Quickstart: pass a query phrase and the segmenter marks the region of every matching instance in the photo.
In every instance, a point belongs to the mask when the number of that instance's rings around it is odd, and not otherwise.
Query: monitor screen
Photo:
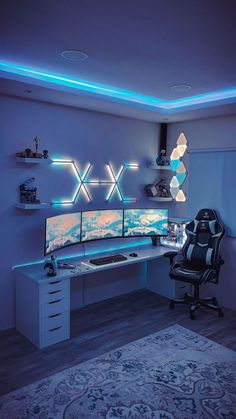
[[[168,209],[125,209],[124,212],[124,233],[123,233],[125,237],[142,236],[160,236],[168,234]]]
[[[107,238],[115,238],[122,237],[123,225],[123,210],[99,210],[95,211],[90,211],[82,212],[82,220],[81,237],[81,241],[88,241]]]
[[[81,228],[81,211],[76,213],[66,214],[50,217],[45,220],[45,255],[63,247],[71,245],[80,242]]]

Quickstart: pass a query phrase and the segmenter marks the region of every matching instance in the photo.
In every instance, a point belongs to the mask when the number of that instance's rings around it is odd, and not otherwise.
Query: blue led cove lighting
[[[236,87],[232,87],[189,97],[168,101],[153,97],[122,89],[103,86],[92,82],[88,82],[63,75],[45,72],[45,71],[31,67],[20,65],[1,60],[0,63],[0,71],[12,75],[22,76],[26,78],[38,80],[59,86],[63,86],[81,91],[88,92],[105,97],[109,97],[123,101],[142,105],[146,107],[154,109],[158,112],[169,113],[183,109],[197,107],[216,102],[217,104],[224,103],[232,103],[236,102]]]

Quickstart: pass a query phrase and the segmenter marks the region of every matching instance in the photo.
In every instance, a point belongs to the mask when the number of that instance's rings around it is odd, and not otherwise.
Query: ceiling
[[[66,0],[42,0],[38,2],[30,0],[1,0],[0,43],[0,61],[12,66],[6,69],[0,66],[0,92],[4,94],[122,115],[152,121],[177,121],[232,113],[236,113],[236,0]],[[60,52],[70,49],[76,49],[89,54],[86,61],[69,61],[62,58]],[[93,89],[88,90],[49,79],[48,75],[59,75],[66,79],[87,82],[93,85]],[[178,92],[170,89],[175,84],[186,84],[192,86],[191,90]],[[43,72],[47,77],[36,78],[32,77],[31,69]],[[28,71],[23,74],[12,70],[15,64]]]

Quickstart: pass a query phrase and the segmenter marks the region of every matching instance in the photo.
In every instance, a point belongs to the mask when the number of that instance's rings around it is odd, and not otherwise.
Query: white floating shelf
[[[153,165],[149,166],[149,168],[155,170],[159,170],[172,171],[172,169],[170,165],[166,166],[156,166]]]
[[[21,209],[27,210],[31,210],[42,209],[49,208],[51,207],[51,203],[46,202],[43,202],[39,203],[21,203],[15,203],[15,207]]]
[[[51,159],[37,158],[32,158],[20,157],[16,157],[16,161],[17,163],[32,164],[40,164],[47,165],[52,163],[52,161]]]
[[[173,201],[173,198],[169,197],[149,197],[149,199],[153,201],[164,202],[169,202]]]

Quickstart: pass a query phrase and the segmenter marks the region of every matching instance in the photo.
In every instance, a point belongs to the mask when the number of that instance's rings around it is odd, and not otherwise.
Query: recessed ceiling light
[[[61,56],[65,59],[71,61],[77,60],[80,61],[85,61],[88,57],[88,55],[82,51],[76,50],[70,49],[72,50],[65,50],[60,53]]]
[[[176,84],[170,87],[171,90],[179,92],[191,90],[192,86],[188,84]]]

